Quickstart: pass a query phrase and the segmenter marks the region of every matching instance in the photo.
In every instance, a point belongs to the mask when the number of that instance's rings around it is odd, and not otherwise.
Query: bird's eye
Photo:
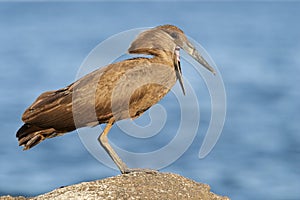
[[[173,32],[170,34],[172,38],[173,37],[175,39],[179,38],[178,37],[178,34],[175,32]]]

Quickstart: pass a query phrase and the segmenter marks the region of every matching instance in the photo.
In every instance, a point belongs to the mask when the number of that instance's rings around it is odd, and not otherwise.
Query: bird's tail
[[[19,142],[19,146],[24,146],[24,150],[27,150],[38,144],[47,138],[49,138],[54,137],[58,135],[53,128],[45,129],[32,125],[25,123],[17,132],[16,137],[17,137]]]

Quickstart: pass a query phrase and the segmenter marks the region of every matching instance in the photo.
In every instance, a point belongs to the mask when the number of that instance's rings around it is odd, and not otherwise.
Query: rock
[[[120,175],[100,180],[88,182],[84,182],[77,184],[56,189],[48,193],[35,197],[27,198],[27,200],[61,200],[65,199],[88,200],[101,199],[105,200],[124,199],[128,200],[145,199],[155,199],[159,200],[172,199],[218,200],[226,200],[230,198],[226,197],[222,197],[210,192],[210,187],[205,184],[199,183],[176,174],[166,173],[156,173],[134,172],[133,173]],[[24,200],[24,197],[14,197],[7,196],[3,197],[0,197],[0,200],[8,199],[9,200]]]

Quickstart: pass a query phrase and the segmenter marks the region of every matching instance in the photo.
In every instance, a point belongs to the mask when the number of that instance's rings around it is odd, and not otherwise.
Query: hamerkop
[[[114,63],[98,69],[90,73],[64,88],[59,90],[46,92],[40,95],[36,100],[23,114],[22,119],[25,123],[18,131],[16,135],[20,146],[24,146],[24,151],[31,148],[47,138],[55,137],[74,130],[81,127],[90,127],[105,123],[107,124],[103,131],[98,138],[99,142],[116,164],[122,173],[128,173],[134,170],[127,167],[110,145],[107,137],[108,133],[112,126],[116,121],[128,118],[132,119],[138,117],[167,94],[178,79],[184,94],[184,88],[181,69],[179,51],[181,48],[185,51],[198,62],[214,74],[214,70],[188,40],[183,31],[177,27],[172,25],[163,25],[145,31],[139,34],[133,42],[128,50],[129,54],[140,54],[140,56]],[[74,109],[76,103],[76,111],[82,118],[76,124],[74,121]],[[92,105],[95,114],[88,113],[91,111],[85,108]],[[73,99],[76,92],[78,98]]]

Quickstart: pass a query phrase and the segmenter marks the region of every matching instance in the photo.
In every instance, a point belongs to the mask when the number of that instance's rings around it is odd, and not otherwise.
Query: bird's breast
[[[110,102],[110,104],[106,104],[106,106],[109,106],[112,114],[115,118],[117,120],[129,118],[134,118],[138,116],[155,104],[165,96],[170,90],[176,82],[176,75],[174,69],[169,66],[165,64],[159,63],[140,63],[131,68],[126,70],[116,78],[113,78],[114,82],[110,84],[109,90],[107,86],[106,90],[108,90],[105,102]],[[109,101],[107,98],[109,95]],[[100,105],[104,105],[103,103]]]

